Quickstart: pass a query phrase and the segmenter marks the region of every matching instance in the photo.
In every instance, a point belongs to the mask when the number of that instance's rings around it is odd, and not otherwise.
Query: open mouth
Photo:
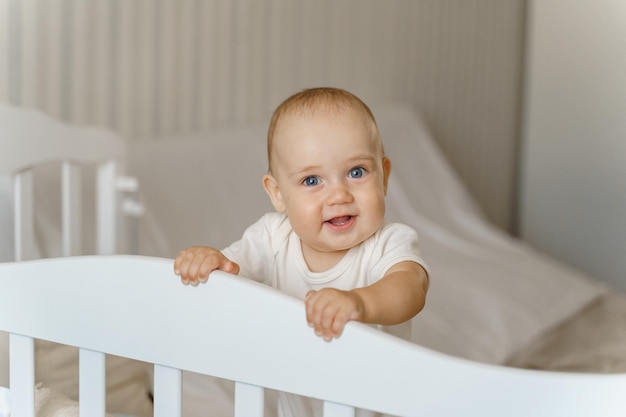
[[[326,221],[326,223],[327,223],[334,227],[342,227],[350,225],[355,217],[350,215],[346,216],[342,216],[333,218]]]

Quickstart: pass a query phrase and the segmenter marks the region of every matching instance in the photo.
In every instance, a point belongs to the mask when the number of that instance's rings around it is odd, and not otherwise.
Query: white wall
[[[538,247],[594,276],[626,288],[626,2],[622,0],[530,0],[527,68],[520,218],[520,232],[522,237]]]
[[[306,86],[333,85],[347,88],[369,102],[405,102],[420,110],[444,151],[489,218],[502,228],[510,228],[517,157],[524,6],[526,0],[451,0],[312,0],[0,0],[0,101],[35,108],[72,123],[91,124],[114,129],[129,139],[144,139],[162,135],[191,133],[230,125],[268,120],[273,108],[288,95]]]

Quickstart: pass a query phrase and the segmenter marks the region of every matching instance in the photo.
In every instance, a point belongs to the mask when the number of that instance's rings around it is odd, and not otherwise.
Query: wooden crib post
[[[34,360],[34,342],[33,338],[11,333],[9,341],[10,361],[10,369],[11,417],[35,417],[34,395],[35,385]]]

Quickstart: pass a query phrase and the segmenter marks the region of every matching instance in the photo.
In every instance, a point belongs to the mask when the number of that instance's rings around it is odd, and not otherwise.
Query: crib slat
[[[235,382],[235,393],[234,416],[237,417],[263,417],[264,413],[264,391],[263,387],[247,384],[240,382]]]
[[[355,417],[355,408],[353,407],[326,401],[324,402],[323,417]]]
[[[34,342],[33,338],[14,334],[10,334],[9,344],[10,360],[10,381],[11,403],[11,417],[34,417],[35,413],[34,400],[35,377],[34,370]]]
[[[76,255],[81,245],[80,240],[81,235],[80,230],[81,219],[80,190],[80,170],[69,162],[65,161],[62,165],[62,255],[67,256]]]
[[[181,370],[155,364],[154,369],[154,417],[180,417],[182,404],[182,374]]]
[[[106,374],[105,354],[85,349],[80,349],[79,354],[80,367],[79,376],[79,404],[80,416],[101,417],[105,417],[106,399]]]
[[[99,166],[97,174],[97,208],[97,253],[101,255],[110,255],[116,253],[116,236],[117,232],[116,213],[117,208],[116,203],[116,162],[114,160],[106,162]]]
[[[33,258],[32,249],[35,247],[34,242],[33,222],[34,224],[33,193],[33,175],[31,170],[15,174],[13,188],[14,202],[14,239],[15,261],[21,261]]]

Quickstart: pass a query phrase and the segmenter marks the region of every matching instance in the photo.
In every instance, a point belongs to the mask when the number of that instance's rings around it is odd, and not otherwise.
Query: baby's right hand
[[[179,253],[174,262],[174,271],[176,275],[179,275],[183,284],[197,286],[198,284],[207,282],[209,274],[214,270],[218,269],[233,274],[238,274],[239,270],[238,264],[229,260],[218,250],[210,247],[202,246],[195,246],[183,250]]]

